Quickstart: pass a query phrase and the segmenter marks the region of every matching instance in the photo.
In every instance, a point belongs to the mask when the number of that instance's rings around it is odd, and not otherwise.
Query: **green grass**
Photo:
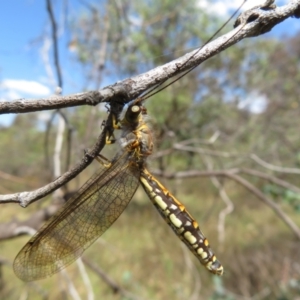
[[[152,204],[142,190],[138,190],[130,205],[112,227],[93,245],[85,252],[85,256],[100,267],[123,288],[143,299],[188,299],[199,284],[200,292],[197,299],[222,299],[220,298],[211,298],[219,284],[183,246],[181,242],[158,214]],[[288,228],[276,217],[272,211],[264,206],[255,198],[238,189],[232,195],[236,210],[225,220],[226,237],[224,245],[219,245],[217,229],[218,215],[224,205],[206,181],[202,181],[201,186],[196,186],[199,192],[187,193],[195,183],[189,182],[183,189],[177,187],[177,198],[187,206],[190,213],[195,217],[208,238],[219,259],[223,264],[226,272],[221,282],[225,288],[239,295],[243,294],[243,284],[249,281],[253,273],[261,280],[261,285],[274,288],[273,279],[281,276],[283,257],[293,258],[292,248],[285,245],[296,243]],[[37,289],[41,289],[48,295],[48,299],[71,299],[66,294],[66,283],[64,278],[59,274],[45,280],[37,281],[34,285],[22,283],[12,272],[12,267],[4,265],[2,269],[3,283],[0,292],[0,299],[18,299],[27,291],[29,300],[42,299]],[[115,293],[93,272],[86,267],[92,284],[96,299],[127,299]],[[1,257],[6,259],[11,263],[18,252],[28,239],[28,236],[2,242],[0,246]],[[66,269],[82,299],[86,299],[86,289],[75,263]],[[7,221],[18,212],[18,217],[26,212],[15,205],[2,206],[1,217]],[[258,292],[261,286],[249,286],[245,285],[248,292],[254,294]],[[274,272],[271,285],[268,276]],[[290,215],[296,219],[300,219],[290,211]],[[264,268],[270,271],[263,273]],[[256,256],[259,264],[255,264]],[[167,187],[173,184],[167,183]]]

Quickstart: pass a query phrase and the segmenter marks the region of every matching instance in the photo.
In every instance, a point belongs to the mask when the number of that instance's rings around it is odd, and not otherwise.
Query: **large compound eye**
[[[141,106],[137,105],[133,105],[129,106],[126,112],[125,116],[125,120],[130,124],[135,124],[139,122],[139,118],[142,110]]]

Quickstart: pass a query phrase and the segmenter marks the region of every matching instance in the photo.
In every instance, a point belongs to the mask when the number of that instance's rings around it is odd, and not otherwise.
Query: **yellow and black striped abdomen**
[[[141,173],[140,181],[145,191],[162,216],[168,223],[181,240],[186,244],[191,251],[208,270],[213,273],[219,275],[223,275],[223,267],[217,259],[210,247],[209,243],[201,231],[198,224],[179,201],[156,179],[144,168]]]

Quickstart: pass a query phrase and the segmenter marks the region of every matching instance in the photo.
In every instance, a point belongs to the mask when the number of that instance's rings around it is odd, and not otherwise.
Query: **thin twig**
[[[188,274],[190,277],[190,279],[188,281],[195,285],[190,296],[188,299],[191,300],[195,300],[199,299],[199,297],[201,289],[201,279],[199,275],[199,273],[196,269],[195,265],[191,259],[191,256],[189,251],[186,246],[182,243],[180,243],[183,255],[184,261],[184,265],[188,272]]]
[[[52,182],[34,191],[28,192],[23,192],[12,194],[0,195],[0,203],[19,203],[23,207],[25,207],[37,200],[42,198],[59,188],[74,178],[92,162],[95,157],[99,154],[104,147],[106,143],[106,139],[107,135],[111,136],[113,130],[112,125],[115,118],[119,118],[120,113],[122,112],[123,106],[122,101],[120,101],[115,103],[111,106],[109,114],[102,131],[95,144],[89,152],[86,152],[83,158],[80,163],[79,163],[69,171],[66,172],[58,178]]]
[[[251,154],[250,157],[252,159],[259,164],[265,168],[266,168],[273,171],[278,172],[292,174],[300,174],[300,169],[298,168],[290,168],[282,167],[274,165],[271,164],[264,161],[255,154]]]
[[[219,243],[223,249],[225,247],[223,247],[225,239],[225,222],[226,216],[233,212],[234,210],[234,206],[224,187],[220,184],[219,179],[218,181],[216,177],[213,177],[212,180],[213,181],[215,185],[219,190],[219,194],[222,200],[226,206],[219,214],[218,228],[219,236]]]
[[[30,192],[23,192],[12,194],[0,195],[0,203],[19,203],[23,208],[34,202],[42,198],[51,193],[57,189],[61,187],[75,177],[85,169],[101,151],[105,145],[105,139],[108,128],[105,126],[99,137],[97,141],[90,151],[86,153],[80,162],[70,170],[66,172],[61,176],[52,182],[40,188]]]
[[[240,169],[236,169],[241,173],[242,173],[254,176],[265,179],[266,180],[284,188],[300,194],[300,188],[286,181],[262,172],[255,170],[246,168],[242,168]]]
[[[232,202],[227,194],[225,189],[217,177],[213,176],[210,179],[213,185],[218,189],[220,197],[226,206],[221,211],[219,214],[218,223],[218,239],[220,247],[222,250],[224,244],[225,238],[225,220],[226,216],[230,214],[234,210],[234,206]],[[203,160],[208,170],[212,170],[213,169],[213,165],[211,161],[208,157],[203,156]]]
[[[9,222],[4,223],[0,223],[0,241],[9,239],[14,238],[18,236],[28,234],[28,230],[26,229],[36,230],[40,229],[40,228],[44,222],[52,216],[57,211],[60,206],[61,205],[59,205],[52,204],[48,206],[32,214],[31,214],[29,218],[25,220],[13,220]]]
[[[58,47],[57,34],[57,27],[53,12],[51,0],[46,0],[47,5],[47,9],[50,19],[52,32],[52,36],[54,55],[54,62],[57,75],[58,87],[60,87],[62,90],[63,84],[61,72],[61,69],[59,61]]]
[[[152,173],[158,175],[171,179],[178,178],[204,177],[218,176],[227,177],[235,181],[247,189],[253,194],[260,200],[272,209],[275,213],[291,230],[295,234],[298,239],[300,239],[300,228],[290,219],[288,215],[285,214],[279,206],[268,197],[266,196],[258,189],[248,181],[241,177],[236,174],[239,170],[233,171],[216,170],[210,171],[206,171],[202,172],[197,170],[193,170],[185,172],[179,172],[171,174],[165,174],[159,171],[153,171],[152,169]]]
[[[61,152],[63,143],[63,139],[65,128],[65,122],[63,118],[59,115],[59,120],[58,120],[56,137],[54,153],[53,154],[54,176],[55,179],[61,175]]]
[[[262,34],[266,29],[271,30],[272,27],[292,16],[299,10],[300,0],[292,0],[287,5],[269,10],[262,10],[258,8],[250,11],[245,19],[246,24],[242,24],[228,33],[216,39],[205,46],[201,50],[197,49],[173,61],[142,74],[119,82],[114,85],[108,86],[98,91],[94,91],[62,97],[51,97],[33,100],[23,100],[0,102],[0,114],[7,113],[22,113],[82,105],[96,105],[101,102],[114,103],[115,97],[119,98],[122,97],[126,103],[139,96],[147,90],[183,72],[188,70],[192,67],[199,64],[245,38]]]
[[[81,300],[81,298],[78,292],[75,287],[75,286],[70,278],[66,269],[62,269],[60,272],[60,274],[64,279],[67,284],[67,288],[69,293],[73,300]]]
[[[300,229],[292,220],[289,216],[285,214],[281,208],[273,201],[268,197],[266,196],[258,189],[248,181],[239,176],[235,174],[230,173],[226,175],[240,184],[247,189],[259,199],[273,210],[278,217],[287,225],[296,236],[299,240],[300,238]]]
[[[141,300],[141,298],[132,294],[131,293],[127,291],[119,285],[111,278],[98,266],[94,263],[90,262],[87,258],[83,257],[82,260],[88,267],[92,270],[100,277],[101,277],[104,282],[112,289],[113,293],[117,293],[129,299],[136,300]]]
[[[237,157],[250,157],[255,158],[257,162],[258,162],[265,167],[274,171],[291,174],[297,174],[300,170],[296,168],[290,168],[280,167],[267,163],[260,158],[255,154],[249,154],[251,155],[243,154],[233,153],[221,151],[217,151],[208,149],[204,149],[199,147],[185,146],[186,141],[174,144],[172,148],[158,152],[152,156],[155,158],[171,154],[173,152],[172,149],[183,151],[193,152],[198,153],[203,155],[207,155],[226,158]],[[296,193],[300,193],[300,188],[288,182],[271,175],[255,170],[247,168],[235,168],[234,172],[242,173],[263,178],[277,185],[295,192]],[[230,172],[233,170],[229,170]]]
[[[30,186],[34,186],[34,184],[27,179],[24,179],[24,178],[9,174],[9,173],[4,172],[0,170],[0,179],[3,180],[7,180],[20,184],[25,184]]]
[[[87,273],[84,265],[82,261],[82,258],[80,258],[76,260],[76,263],[78,267],[80,273],[87,291],[87,300],[94,300],[95,297],[94,296],[93,287],[91,283],[90,279]]]

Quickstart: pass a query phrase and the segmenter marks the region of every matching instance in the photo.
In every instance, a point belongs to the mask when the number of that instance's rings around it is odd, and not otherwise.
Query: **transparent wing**
[[[22,249],[17,256],[14,262],[14,270],[16,275],[24,281],[31,281],[43,278],[51,275],[59,271],[77,259],[83,252],[87,248],[101,235],[105,232],[122,213],[132,198],[139,184],[139,168],[130,162],[129,166],[128,154],[126,152],[108,168],[105,168],[95,175],[36,233]]]

